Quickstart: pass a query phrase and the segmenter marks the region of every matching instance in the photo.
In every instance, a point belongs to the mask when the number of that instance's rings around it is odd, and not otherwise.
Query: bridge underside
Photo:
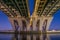
[[[59,9],[60,9],[60,5],[58,4],[60,4],[60,0],[38,0],[40,1],[36,0],[35,7],[33,15],[34,17],[37,16],[53,16],[55,12]]]
[[[4,13],[5,11],[5,14],[9,17],[21,17],[19,16],[25,17],[23,18],[29,17],[30,14],[29,13],[28,0],[0,0],[0,11],[1,9]]]
[[[29,19],[30,15],[28,4],[28,0],[0,0],[0,10],[2,10],[8,17],[12,25],[13,29],[14,30],[18,30],[18,29],[22,24],[21,23],[21,19],[23,19],[23,18],[27,20],[31,19],[30,18]],[[24,21],[25,21],[25,20],[24,19]],[[23,22],[23,24],[24,24],[24,23]]]
[[[21,31],[43,31],[41,32],[48,30],[50,24],[53,18],[54,13],[59,9],[60,9],[60,5],[58,4],[60,4],[60,0],[35,0],[35,4],[34,11],[31,17],[30,14],[28,4],[28,0],[0,0],[0,11],[1,9],[4,13],[5,11],[5,13],[8,17],[12,25],[13,29],[14,30],[18,30],[19,29]]]
[[[35,18],[35,19],[39,18],[40,20],[40,24],[39,22],[40,28],[40,30],[44,31],[49,29],[49,26],[53,18],[53,14],[54,15],[56,11],[60,9],[60,0],[36,0],[35,7],[34,11],[31,17],[33,18],[31,19]],[[32,23],[35,24],[36,24],[37,23]],[[36,25],[33,26],[35,27]],[[32,21],[33,21],[33,20],[32,19]],[[36,22],[36,21],[35,20],[35,22]],[[34,28],[34,29],[35,29],[35,28]]]

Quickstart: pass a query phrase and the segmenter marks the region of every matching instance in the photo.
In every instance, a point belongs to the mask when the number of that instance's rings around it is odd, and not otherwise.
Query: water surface
[[[32,34],[28,35],[24,34],[0,34],[0,40],[60,40],[60,34]]]

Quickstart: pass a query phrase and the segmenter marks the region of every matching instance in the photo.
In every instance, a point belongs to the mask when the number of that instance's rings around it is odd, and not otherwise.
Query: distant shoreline
[[[60,31],[53,32],[53,31],[42,32],[38,31],[22,31],[17,33],[18,34],[60,34]],[[0,32],[0,34],[15,34],[15,32]]]

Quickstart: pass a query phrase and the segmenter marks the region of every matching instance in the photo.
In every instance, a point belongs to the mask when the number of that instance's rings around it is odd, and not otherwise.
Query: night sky
[[[12,27],[8,19],[8,17],[4,14],[5,13],[0,10],[0,30],[12,30]],[[53,18],[54,17],[49,28],[49,30],[60,30],[60,10],[59,10],[54,14]],[[34,0],[29,0],[29,3],[30,15],[32,15],[34,7]]]

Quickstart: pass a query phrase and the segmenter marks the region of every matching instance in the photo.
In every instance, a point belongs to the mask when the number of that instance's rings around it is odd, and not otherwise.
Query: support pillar
[[[39,30],[40,26],[40,19],[37,19],[36,24],[36,31],[41,31]]]
[[[12,26],[12,29],[15,30],[14,21],[13,22],[14,18],[8,18]]]
[[[43,28],[45,28],[45,30],[48,30],[49,29],[50,24],[52,20],[54,18],[50,16],[42,16],[42,17],[40,17],[40,28],[39,28],[42,32]],[[46,27],[46,28],[45,28]]]
[[[18,19],[17,17],[17,19],[19,26],[19,30],[18,28],[19,32],[22,31],[22,21],[20,16]]]
[[[33,31],[36,31],[36,28],[37,18],[34,18],[33,21]]]
[[[48,30],[51,23],[53,19],[53,17],[49,17],[47,22],[47,26],[46,30]]]
[[[30,31],[30,22],[28,20],[26,26],[27,24],[27,31]]]
[[[22,25],[21,20],[20,20],[21,18],[18,18],[18,17],[15,18],[15,17],[9,17],[8,19],[9,19],[10,22],[12,26],[12,29],[15,31],[16,30],[16,28],[21,28]],[[18,29],[17,29],[18,30]],[[20,30],[20,29],[19,30]]]

